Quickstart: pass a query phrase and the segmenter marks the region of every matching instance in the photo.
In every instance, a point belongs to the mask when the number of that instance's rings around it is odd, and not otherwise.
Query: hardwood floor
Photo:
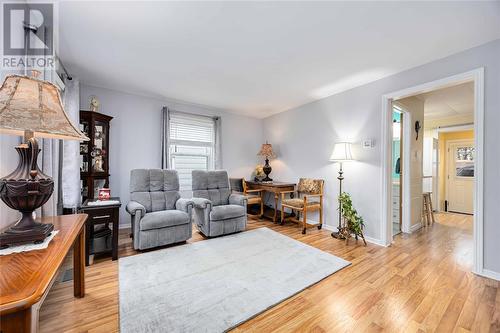
[[[470,271],[472,264],[472,217],[458,214],[436,214],[438,224],[410,235],[398,235],[391,247],[386,248],[370,244],[366,248],[352,240],[348,246],[343,242],[332,238],[329,231],[309,229],[306,235],[301,235],[301,228],[294,224],[279,226],[267,221],[250,218],[248,228],[253,229],[265,226],[281,233],[350,261],[352,265],[336,273],[322,281],[237,327],[233,332],[380,332],[500,332],[500,287],[499,282],[473,275]],[[57,284],[53,287],[41,309],[40,318],[40,332],[118,332],[118,261],[103,259],[86,269],[86,297],[82,299],[73,298],[72,281]],[[120,257],[136,254],[128,237],[129,230],[120,230]],[[190,243],[204,239],[195,231]]]

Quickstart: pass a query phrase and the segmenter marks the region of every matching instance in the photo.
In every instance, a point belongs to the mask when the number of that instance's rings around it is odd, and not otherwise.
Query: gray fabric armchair
[[[185,241],[192,237],[192,213],[194,204],[191,200],[180,198],[179,187],[179,182],[177,171],[173,170],[147,169],[136,169],[131,171],[130,182],[130,201],[125,208],[131,216],[132,231],[134,248],[141,250],[170,244]]]
[[[194,208],[194,216],[195,224],[200,232],[209,237],[213,237],[242,231],[246,229],[247,216],[246,214],[247,198],[239,194],[231,194],[228,175],[226,171],[207,171],[194,170],[192,173],[192,185]]]

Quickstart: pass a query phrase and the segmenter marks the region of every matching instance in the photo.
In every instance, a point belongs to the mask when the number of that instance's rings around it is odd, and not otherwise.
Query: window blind
[[[214,120],[210,117],[191,115],[179,113],[173,113],[172,111],[170,118],[170,142],[172,143],[185,145],[206,146],[206,147],[213,146],[214,140]]]
[[[191,178],[191,174],[192,170],[210,170],[214,169],[214,161],[215,123],[213,118],[208,117],[175,112],[171,112],[169,124],[170,160],[170,164],[172,168],[178,171],[181,191],[190,191],[192,183]]]

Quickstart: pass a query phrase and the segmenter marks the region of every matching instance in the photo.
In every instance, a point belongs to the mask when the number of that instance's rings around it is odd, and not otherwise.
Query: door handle
[[[112,216],[108,215],[103,215],[101,216],[94,216],[93,219],[100,219],[109,218]]]

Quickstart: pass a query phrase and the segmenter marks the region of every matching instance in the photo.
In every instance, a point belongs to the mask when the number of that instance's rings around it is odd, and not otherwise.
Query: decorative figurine
[[[265,176],[264,170],[263,169],[263,165],[260,165],[260,164],[256,166],[254,172],[255,174],[254,181],[261,181]]]
[[[95,112],[99,112],[98,111],[100,104],[100,103],[96,96],[92,96],[90,102],[90,107],[91,111]]]
[[[96,156],[94,159],[94,166],[93,164],[94,171],[99,172],[104,172],[103,165],[103,161],[102,156]]]

